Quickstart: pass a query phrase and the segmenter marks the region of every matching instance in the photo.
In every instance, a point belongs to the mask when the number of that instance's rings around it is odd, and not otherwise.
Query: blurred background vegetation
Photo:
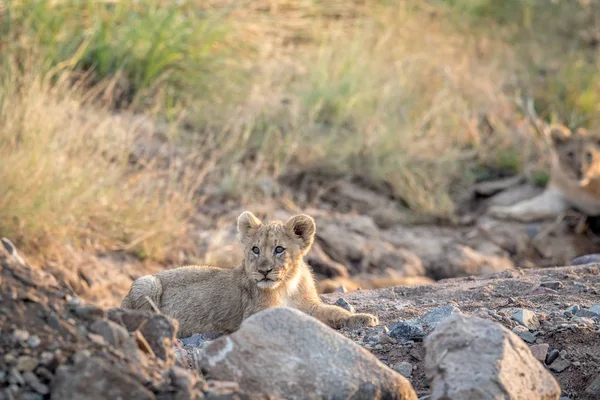
[[[539,128],[556,121],[572,127],[598,127],[599,87],[600,0],[439,0],[417,1],[333,0],[159,1],[0,0],[0,234],[12,238],[25,248],[51,250],[53,242],[101,250],[124,250],[142,258],[160,260],[187,243],[189,224],[199,206],[209,200],[206,188],[211,187],[242,203],[273,195],[263,185],[292,170],[315,166],[386,182],[414,213],[450,219],[456,212],[454,198],[477,180],[521,173],[540,186],[547,181],[546,145]]]

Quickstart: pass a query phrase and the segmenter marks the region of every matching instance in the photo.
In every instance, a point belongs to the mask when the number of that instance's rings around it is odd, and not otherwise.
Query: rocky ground
[[[478,185],[462,199],[464,210],[455,221],[417,220],[385,188],[354,178],[323,177],[333,182],[312,182],[317,173],[283,177],[279,183],[294,191],[293,202],[242,207],[229,201],[198,213],[212,218],[198,218],[193,235],[206,262],[232,265],[242,257],[236,238],[235,220],[247,208],[263,219],[284,219],[301,210],[315,217],[318,236],[307,260],[315,272],[324,301],[361,312],[375,313],[381,320],[376,328],[334,331],[308,317],[283,309],[259,313],[233,335],[205,334],[176,340],[177,322],[161,315],[125,312],[117,308],[134,278],[166,267],[145,263],[120,254],[82,254],[73,250],[68,268],[57,262],[31,268],[8,240],[0,248],[0,399],[134,398],[167,399],[302,398],[299,393],[317,393],[319,398],[427,398],[600,399],[600,265],[594,257],[577,260],[577,266],[564,267],[583,254],[598,253],[595,222],[570,212],[554,221],[524,224],[486,218],[485,209],[491,204],[509,204],[541,191],[513,178]],[[172,267],[188,263],[184,253]],[[329,188],[313,194],[314,185]]]

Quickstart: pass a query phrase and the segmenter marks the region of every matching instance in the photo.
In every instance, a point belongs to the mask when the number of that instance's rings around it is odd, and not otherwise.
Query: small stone
[[[410,378],[412,374],[413,369],[413,365],[411,363],[402,361],[404,362],[402,362],[398,363],[393,366],[393,369],[404,376],[408,378]]]
[[[512,318],[519,323],[524,326],[530,329],[535,329],[539,328],[539,322],[534,312],[530,310],[524,309],[520,309],[513,313]]]
[[[549,345],[546,343],[542,343],[544,344],[538,344],[530,346],[530,350],[535,358],[542,362],[544,362],[546,358],[549,349]]]
[[[598,318],[598,315],[591,311],[587,309],[579,309],[575,314],[576,317],[591,318]]]
[[[69,306],[73,307],[77,307],[81,305],[83,303],[81,299],[82,298],[80,298],[76,296],[66,295],[66,297],[65,298]]]
[[[92,321],[99,319],[104,319],[107,315],[106,311],[96,306],[91,305],[89,306],[83,306],[75,308],[75,314],[81,318],[85,320]]]
[[[585,391],[586,393],[594,395],[600,395],[600,373],[595,379],[591,381],[591,382],[587,387]]]
[[[388,335],[396,340],[401,343],[405,343],[412,340],[416,341],[418,340],[422,340],[425,334],[423,327],[413,322],[400,321],[390,326],[390,330]]]
[[[582,308],[578,305],[574,305],[569,307],[564,311],[573,314],[575,314]]]
[[[354,307],[350,304],[344,299],[343,298],[339,298],[334,304],[352,313],[354,313],[355,312]]]
[[[346,287],[342,285],[338,287],[335,291],[337,293],[345,293],[349,291],[345,288]]]
[[[46,351],[43,351],[40,355],[40,363],[43,365],[47,365],[51,363],[54,359],[54,354],[50,352]]]
[[[16,367],[19,372],[30,372],[34,370],[38,365],[39,364],[38,360],[30,356],[22,356],[18,358],[17,365]]]
[[[23,386],[25,383],[21,373],[15,368],[11,368],[9,372],[9,380],[8,378],[9,383],[14,384],[19,386]]]
[[[553,349],[547,354],[545,362],[546,365],[550,365],[558,358],[560,354],[559,350],[555,349]]]
[[[554,372],[559,373],[560,373],[567,369],[571,364],[571,362],[566,359],[561,357],[561,358],[556,359],[553,363],[549,365],[549,369]]]
[[[444,306],[442,307],[438,307],[431,310],[422,316],[419,320],[420,324],[424,326],[429,330],[431,330],[437,326],[441,322],[448,317],[454,314],[460,314],[461,312],[459,308],[452,306]]]
[[[512,329],[512,331],[516,334],[523,340],[528,343],[534,343],[536,338],[535,337],[526,327],[522,326],[517,326]]]
[[[589,326],[593,326],[595,323],[595,321],[593,319],[585,317],[581,317],[577,316],[573,318],[573,321],[579,323],[583,325]]]
[[[25,342],[30,336],[29,332],[25,330],[17,329],[13,332],[13,337],[15,340],[16,341],[21,342]]]
[[[384,347],[380,344],[377,344],[373,346],[373,349],[376,350],[382,350],[383,348]]]
[[[557,290],[563,287],[563,286],[562,282],[558,281],[547,281],[549,282],[544,282],[540,283],[540,286],[543,287],[549,288],[555,290]]]
[[[38,347],[41,342],[40,338],[36,335],[32,336],[26,341],[26,342],[29,347],[33,349],[34,348]]]
[[[33,372],[26,372],[22,375],[27,384],[32,388],[38,393],[44,395],[48,394],[50,391],[48,386],[40,382],[40,381],[37,377]]]
[[[597,317],[600,317],[600,304],[594,304],[596,305],[592,305],[589,309],[589,312],[596,314]]]

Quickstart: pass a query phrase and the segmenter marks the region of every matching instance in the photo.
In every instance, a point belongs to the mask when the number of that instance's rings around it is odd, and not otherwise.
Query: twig
[[[156,305],[149,296],[146,295],[145,298],[146,299],[157,314],[162,314]]]

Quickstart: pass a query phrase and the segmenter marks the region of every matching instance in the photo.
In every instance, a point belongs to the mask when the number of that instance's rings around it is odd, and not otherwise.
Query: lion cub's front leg
[[[555,218],[561,213],[565,211],[569,208],[569,204],[556,189],[548,188],[541,194],[531,199],[520,202],[510,206],[493,206],[488,210],[488,214],[494,217],[502,219],[510,219],[522,222],[533,222],[538,220]]]
[[[338,306],[325,304],[318,304],[313,307],[309,314],[335,329],[338,329],[344,327],[355,328],[359,327],[374,326],[379,322],[377,317],[373,315],[365,313],[358,313],[354,314]]]

